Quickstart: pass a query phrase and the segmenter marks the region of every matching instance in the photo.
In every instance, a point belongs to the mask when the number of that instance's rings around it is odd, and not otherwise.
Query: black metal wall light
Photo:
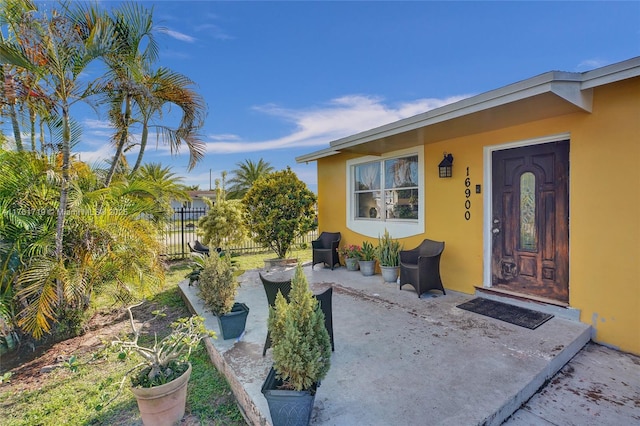
[[[440,163],[438,167],[439,169],[439,178],[448,178],[452,177],[452,166],[454,158],[453,158],[452,154],[448,153],[444,153],[444,159]]]

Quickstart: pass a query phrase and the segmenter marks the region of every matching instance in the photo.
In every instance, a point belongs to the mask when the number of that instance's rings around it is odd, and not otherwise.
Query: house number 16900
[[[470,187],[471,187],[469,166],[466,168],[465,189],[465,211],[464,216],[467,221],[470,220],[471,216],[470,207],[471,209],[471,200],[470,202],[471,191]]]

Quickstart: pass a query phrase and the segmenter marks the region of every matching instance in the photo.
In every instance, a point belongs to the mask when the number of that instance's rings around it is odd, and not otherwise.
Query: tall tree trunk
[[[10,112],[12,125],[14,134],[14,138],[17,150],[19,152],[24,150],[21,137],[20,128],[18,120],[14,101],[10,101]]]
[[[31,148],[32,152],[36,153],[36,114],[33,108],[29,108],[30,123],[31,133],[30,138],[31,144]]]
[[[7,102],[9,106],[9,112],[14,134],[15,145],[18,151],[23,151],[23,147],[17,113],[15,105],[17,98],[15,83],[13,77],[6,66],[3,65],[4,89]]]
[[[140,167],[146,146],[148,137],[148,126],[146,122],[143,125],[142,133],[141,137],[140,148],[136,162],[131,172],[131,175],[134,175],[138,169]]]
[[[64,227],[67,209],[69,181],[70,157],[70,135],[69,110],[68,105],[64,104],[62,108],[63,131],[62,138],[62,178],[59,205],[57,215],[55,247],[55,253],[57,261],[60,262],[63,256],[63,247]],[[64,299],[64,292],[62,280],[57,280],[56,285],[56,291],[58,299],[58,304],[62,303]]]
[[[39,123],[40,133],[39,131],[40,136],[39,138],[40,142],[40,146],[41,152],[43,156],[46,155],[45,139],[44,128],[44,123],[42,119],[40,119]]]
[[[131,99],[130,95],[127,95],[125,101],[125,115],[123,123],[124,123],[121,136],[116,148],[116,152],[112,163],[104,184],[105,187],[109,187],[114,175],[122,154],[127,139],[130,120],[131,114]]]

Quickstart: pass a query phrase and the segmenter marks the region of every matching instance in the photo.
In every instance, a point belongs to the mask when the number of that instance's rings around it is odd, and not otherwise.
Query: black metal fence
[[[200,217],[204,216],[207,212],[207,208],[175,208],[172,216],[165,227],[165,232],[163,236],[165,247],[165,251],[164,255],[170,257],[186,257],[190,251],[187,243],[199,239],[197,232],[197,223]]]
[[[172,216],[166,225],[163,238],[165,249],[163,255],[172,258],[184,258],[189,256],[190,250],[187,244],[201,238],[198,234],[198,222],[199,218],[207,214],[207,208],[182,208],[175,208]],[[245,254],[266,252],[268,250],[258,245],[252,240],[248,238],[241,244],[225,248],[232,252],[236,252]],[[310,246],[313,239],[317,238],[317,231],[313,231],[306,235],[298,238],[294,242],[294,247],[299,247],[305,244]]]

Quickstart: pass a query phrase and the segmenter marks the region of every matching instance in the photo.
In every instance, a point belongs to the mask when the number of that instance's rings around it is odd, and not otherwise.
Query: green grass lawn
[[[246,271],[247,270],[264,268],[264,259],[272,259],[277,256],[272,252],[265,253],[248,255],[241,255],[233,258],[239,268]],[[287,253],[287,258],[296,258],[300,262],[304,263],[312,260],[312,251],[310,247],[305,249],[298,249],[292,250]]]
[[[124,373],[137,364],[137,359],[117,360],[117,354],[103,350],[85,352],[77,351],[77,359],[74,363],[57,368],[50,372],[37,375],[36,380],[16,374],[8,383],[0,384],[0,409],[2,413],[0,423],[4,426],[25,425],[140,425],[141,421],[135,399],[126,384],[117,398],[101,410],[96,409],[118,393],[119,385]],[[191,356],[193,371],[189,384],[186,414],[189,425],[246,425],[225,378],[221,376],[211,363],[203,343]],[[177,285],[191,269],[186,262],[171,266],[165,289],[148,302],[155,308],[164,308],[168,318],[188,316],[189,312],[182,299]],[[169,330],[168,323],[163,329]],[[66,353],[69,357],[75,353]]]
[[[17,374],[7,382],[0,383],[0,409],[2,413],[0,422],[3,426],[62,425],[140,425],[141,421],[134,396],[125,386],[115,400],[101,410],[95,409],[118,393],[119,384],[126,371],[132,368],[139,361],[132,359],[117,361],[117,354],[105,350],[81,351],[73,352],[73,348],[80,345],[70,344],[60,356],[76,356],[75,361],[30,378]],[[189,425],[246,425],[226,380],[211,363],[203,343],[198,350],[191,357],[193,372],[189,383],[186,415]],[[191,269],[189,260],[184,260],[170,264],[164,289],[149,301],[150,309],[164,309],[169,318],[188,316],[189,312],[182,299],[177,285]],[[264,259],[275,258],[273,253],[235,256],[234,261],[241,271],[264,267]],[[287,257],[298,258],[302,263],[311,260],[311,248],[291,251]],[[108,312],[114,310],[104,298],[97,298],[99,305],[93,308],[95,312]],[[126,327],[123,332],[131,331]],[[167,322],[165,330],[169,329]]]

